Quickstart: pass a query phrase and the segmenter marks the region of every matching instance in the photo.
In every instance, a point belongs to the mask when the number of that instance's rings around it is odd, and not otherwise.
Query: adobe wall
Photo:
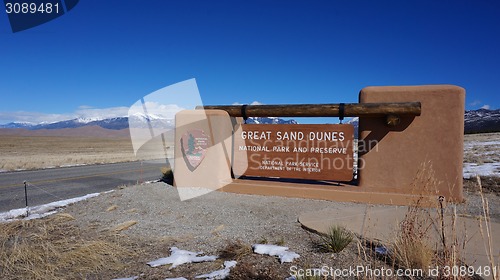
[[[359,186],[369,192],[410,193],[427,193],[431,195],[443,196],[450,201],[462,201],[463,167],[463,150],[465,89],[450,85],[435,85],[431,86],[393,86],[367,87],[361,90],[359,97],[359,103],[390,102],[404,102],[417,101],[421,102],[421,116],[401,118],[401,124],[395,127],[386,126],[384,117],[374,118],[359,118],[359,133],[360,145],[365,145],[366,149],[359,153],[360,163],[363,167],[359,172]],[[377,144],[369,146],[370,141]]]
[[[175,124],[174,179],[174,185],[179,188],[202,188],[216,190],[232,181],[230,164],[231,164],[232,145],[231,141],[232,127],[231,121],[228,115],[225,111],[213,110],[208,111],[198,110],[185,110],[176,114]],[[207,138],[208,143],[206,151],[198,166],[193,166],[185,156],[183,149],[187,149],[188,143],[182,141],[183,136],[190,131],[203,131]],[[189,193],[185,193],[185,198],[180,194],[182,199],[188,199]]]

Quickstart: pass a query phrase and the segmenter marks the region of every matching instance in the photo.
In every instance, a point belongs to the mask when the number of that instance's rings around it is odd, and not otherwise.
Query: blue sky
[[[388,85],[453,84],[467,89],[466,109],[477,109],[484,106],[494,109],[500,108],[497,86],[500,76],[500,2],[496,1],[222,1],[167,1],[163,0],[133,1],[82,0],[74,9],[57,19],[26,31],[12,33],[6,13],[0,11],[0,49],[2,56],[0,67],[0,123],[19,120],[44,121],[91,114],[119,115],[140,98],[160,88],[192,78],[196,79],[203,102],[207,105],[260,102],[265,104],[357,102],[358,92],[365,86]]]

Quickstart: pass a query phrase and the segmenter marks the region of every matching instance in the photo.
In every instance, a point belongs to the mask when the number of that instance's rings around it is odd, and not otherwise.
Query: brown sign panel
[[[234,136],[234,171],[236,175],[306,179],[318,180],[349,181],[353,179],[353,165],[354,161],[353,154],[354,129],[352,125],[344,124],[337,125],[333,124],[322,125],[318,124],[289,125],[271,124],[243,124],[236,132]],[[243,166],[247,168],[237,168]]]

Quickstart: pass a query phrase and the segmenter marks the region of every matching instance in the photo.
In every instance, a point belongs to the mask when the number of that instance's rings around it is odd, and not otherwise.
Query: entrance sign
[[[349,181],[353,180],[353,167],[354,159],[353,155],[354,133],[354,126],[347,124],[320,124],[310,124],[306,125],[292,124],[242,124],[234,135],[234,158],[235,166],[242,164],[241,159],[247,160],[247,167],[243,174],[237,174],[238,167],[234,169],[236,175],[305,179],[318,180]]]
[[[180,189],[205,189],[246,194],[267,195],[368,203],[374,204],[413,205],[418,200],[424,206],[436,206],[436,201],[463,202],[463,149],[465,89],[452,85],[434,85],[430,86],[400,86],[366,87],[359,92],[359,103],[250,105],[214,105],[176,113],[175,143],[174,185]],[[353,127],[349,125],[247,124],[241,123],[248,117],[352,117],[359,117],[356,180],[353,180]],[[207,142],[205,154],[191,155],[186,132],[203,129]],[[274,178],[307,179],[303,180],[274,180]],[[191,167],[203,158],[203,162],[195,169]],[[187,162],[192,155],[197,161]]]

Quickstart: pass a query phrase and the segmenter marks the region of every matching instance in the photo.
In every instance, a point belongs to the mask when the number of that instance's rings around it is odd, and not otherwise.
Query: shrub
[[[339,253],[351,243],[354,237],[353,233],[349,231],[345,228],[341,226],[335,225],[330,227],[328,231],[325,235],[321,236],[322,240],[321,247],[326,250],[336,253]]]

